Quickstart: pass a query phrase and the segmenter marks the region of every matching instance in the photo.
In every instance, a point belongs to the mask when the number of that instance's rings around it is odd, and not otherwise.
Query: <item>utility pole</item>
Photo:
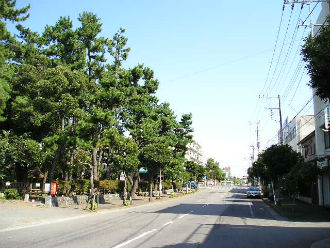
[[[301,8],[303,8],[303,7],[304,4],[308,5],[309,9],[309,14],[308,16],[310,21],[309,24],[305,24],[303,21],[302,24],[299,26],[303,26],[311,28],[311,36],[314,37],[314,27],[316,26],[320,26],[324,25],[322,24],[313,23],[312,18],[312,14],[313,10],[311,8],[312,3],[327,2],[329,3],[329,8],[330,6],[330,0],[284,0],[284,4],[293,4],[291,5],[298,4],[302,4]]]
[[[257,128],[256,132],[257,136],[257,151],[259,155],[260,149],[259,134],[259,127],[260,121],[258,121],[257,124]]]
[[[280,135],[280,143],[282,146],[283,142],[283,132],[282,119],[281,102],[280,95],[276,96],[278,97],[267,97],[263,96],[263,98],[269,98],[267,99],[276,98],[278,99],[278,107],[274,108],[266,108],[271,110],[274,109],[279,111],[279,115],[280,131],[279,129]],[[260,98],[262,97],[260,96],[259,96]]]
[[[283,132],[282,119],[281,106],[280,95],[278,95],[278,100],[279,108],[278,106],[280,121],[280,143],[282,146],[283,142]]]
[[[250,145],[250,146],[252,149],[251,159],[251,163],[252,165],[254,161],[254,157],[255,149],[254,145]]]

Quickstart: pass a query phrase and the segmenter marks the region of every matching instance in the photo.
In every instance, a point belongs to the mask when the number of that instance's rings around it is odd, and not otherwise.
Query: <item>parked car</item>
[[[261,198],[261,191],[259,187],[252,186],[250,187],[249,187],[246,193],[247,194],[247,198],[252,198],[250,197],[257,198]]]
[[[197,188],[197,184],[194,182],[189,182],[191,183],[187,182],[189,183],[183,183],[182,186],[184,188],[188,186],[188,188],[196,189]]]

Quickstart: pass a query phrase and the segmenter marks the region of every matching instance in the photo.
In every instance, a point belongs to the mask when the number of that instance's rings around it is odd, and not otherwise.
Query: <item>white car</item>
[[[261,191],[259,187],[251,186],[253,187],[249,187],[246,193],[247,193],[247,198],[252,198],[250,197],[257,198],[261,198]]]

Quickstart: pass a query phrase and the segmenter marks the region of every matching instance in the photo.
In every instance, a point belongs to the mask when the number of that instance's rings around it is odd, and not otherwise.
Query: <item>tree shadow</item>
[[[299,248],[310,247],[314,242],[328,238],[330,235],[330,228],[298,227],[268,226],[242,225],[217,224],[207,226],[212,226],[210,231],[201,243],[191,242],[186,239],[183,243],[155,246],[152,247],[163,248],[194,248],[196,247],[201,248],[212,247],[231,248],[235,247],[254,248],[264,247],[271,248],[283,248],[281,247]]]

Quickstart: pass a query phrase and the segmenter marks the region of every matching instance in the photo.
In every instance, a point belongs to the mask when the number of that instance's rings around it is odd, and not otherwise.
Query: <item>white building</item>
[[[188,161],[192,161],[198,164],[203,164],[203,159],[202,148],[200,144],[199,145],[196,141],[192,141],[194,142],[189,143],[187,147],[188,148],[186,154],[185,153],[185,157]]]
[[[315,130],[315,120],[314,115],[297,115],[289,122],[287,117],[284,123],[283,132],[283,143],[288,145],[291,146],[294,151],[299,152],[301,153],[300,146],[298,146],[298,143],[302,140],[308,135]]]
[[[321,174],[318,179],[318,191],[319,205],[324,206],[330,207],[330,135],[329,128],[326,127],[326,121],[327,111],[329,111],[329,101],[322,100],[315,94],[315,90],[313,90],[313,102],[314,106],[315,126],[316,157],[318,166],[321,168]],[[322,5],[322,10],[318,18],[317,23],[319,24],[323,24],[329,14],[330,4],[329,2],[323,2]],[[319,26],[315,26],[314,33],[317,33]]]

